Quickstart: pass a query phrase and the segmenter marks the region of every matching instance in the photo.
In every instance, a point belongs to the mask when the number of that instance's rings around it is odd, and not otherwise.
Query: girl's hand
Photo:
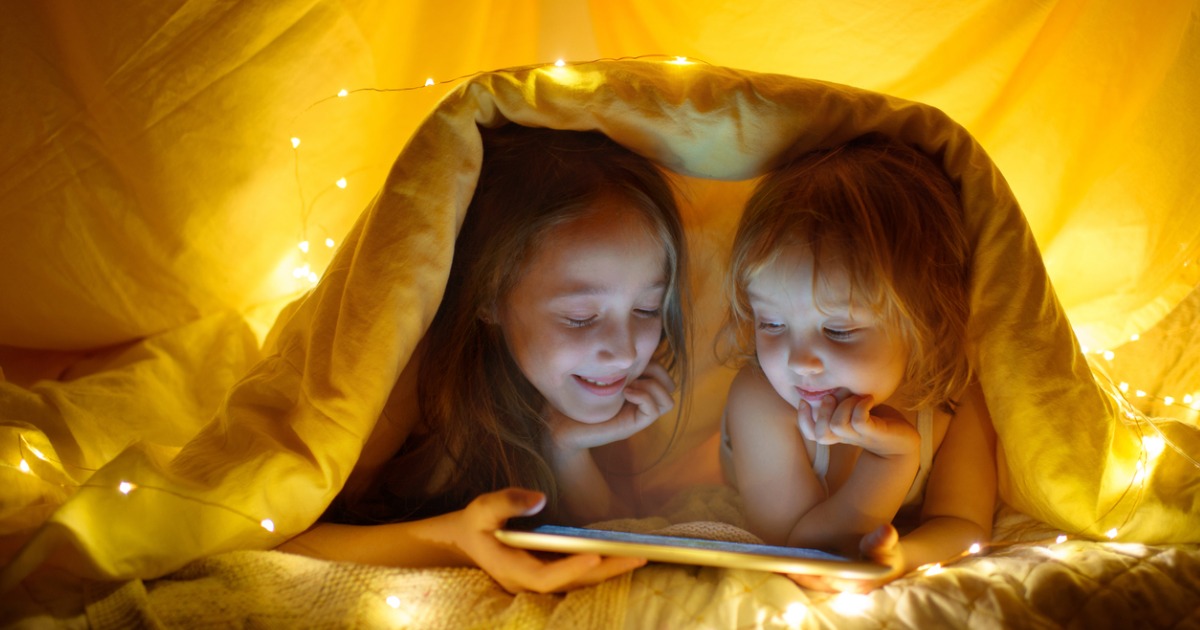
[[[871,396],[852,396],[839,402],[832,396],[825,396],[820,405],[814,407],[804,400],[800,400],[797,409],[799,430],[805,438],[820,444],[846,444],[856,446],[881,457],[914,453],[919,449],[920,437],[915,427],[903,419],[870,414],[874,401]]]
[[[556,412],[550,415],[550,440],[553,449],[563,452],[579,451],[608,444],[626,439],[646,428],[664,414],[673,408],[674,402],[671,395],[676,386],[666,369],[657,362],[651,362],[640,377],[628,385],[623,392],[626,402],[613,418],[597,424],[585,424],[566,417]]]
[[[904,574],[905,558],[897,530],[887,522],[865,536],[860,541],[860,554],[864,558],[892,568],[889,572],[879,578],[858,580],[822,576],[800,575],[787,575],[801,587],[828,592],[841,592],[866,593],[890,583]]]
[[[518,488],[509,488],[479,496],[461,511],[454,513],[458,526],[454,536],[456,546],[477,566],[489,574],[508,592],[514,594],[525,592],[547,593],[564,591],[596,584],[644,565],[647,560],[635,558],[604,557],[594,554],[569,555],[551,560],[540,559],[529,552],[505,545],[494,537],[493,532],[503,527],[508,518],[533,515],[545,506],[545,497],[542,493]]]

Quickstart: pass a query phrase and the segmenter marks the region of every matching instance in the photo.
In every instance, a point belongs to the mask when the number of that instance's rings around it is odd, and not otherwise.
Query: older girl
[[[654,165],[599,134],[507,126],[484,132],[484,159],[478,184],[459,235],[445,294],[425,339],[403,373],[349,481],[320,524],[285,544],[281,549],[314,556],[400,566],[479,566],[510,591],[554,591],[595,583],[643,564],[643,560],[579,555],[548,561],[498,543],[491,534],[511,518],[540,514],[580,523],[630,514],[596,459],[671,410],[676,377],[686,373],[687,357],[684,329],[684,236],[671,187]]]

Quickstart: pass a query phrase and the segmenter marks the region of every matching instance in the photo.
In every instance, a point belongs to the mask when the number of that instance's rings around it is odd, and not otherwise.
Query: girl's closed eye
[[[860,328],[831,328],[827,327],[823,329],[825,334],[829,339],[836,341],[848,341],[853,339],[863,330]]]
[[[598,316],[593,315],[576,318],[577,317],[565,316],[564,318],[567,328],[583,328],[592,325],[596,320]]]
[[[654,307],[650,308],[642,308],[634,309],[635,316],[645,319],[651,319],[660,317],[662,313],[661,311],[661,307]]]
[[[761,330],[768,333],[776,333],[780,332],[785,328],[785,324],[777,321],[767,320],[759,321],[758,328]]]

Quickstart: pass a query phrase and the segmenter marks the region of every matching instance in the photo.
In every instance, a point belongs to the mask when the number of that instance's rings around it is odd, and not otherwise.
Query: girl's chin
[[[599,424],[609,421],[619,413],[622,407],[622,405],[613,405],[611,409],[607,408],[590,408],[586,409],[576,408],[566,411],[559,410],[559,413],[579,423],[592,425]]]

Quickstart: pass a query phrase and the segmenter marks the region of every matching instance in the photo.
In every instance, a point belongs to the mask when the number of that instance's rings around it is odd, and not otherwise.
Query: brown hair
[[[375,503],[369,521],[406,520],[462,508],[479,494],[514,485],[546,492],[550,502],[543,515],[552,517],[557,500],[555,479],[541,451],[545,399],[524,376],[507,347],[494,314],[517,282],[546,232],[587,214],[601,198],[619,198],[637,213],[664,248],[668,285],[662,309],[663,337],[657,355],[679,383],[682,397],[688,370],[687,335],[684,316],[687,298],[684,231],[670,183],[651,162],[598,133],[552,130],[508,125],[495,129],[483,129],[484,159],[476,189],[459,234],[445,294],[425,339],[426,352],[417,377],[424,436],[411,435],[380,477],[382,494],[362,504]],[[453,461],[449,477],[433,497],[426,488],[438,461]]]
[[[909,353],[905,378],[915,408],[934,406],[952,409],[956,398],[972,378],[965,348],[969,302],[968,291],[970,250],[957,189],[940,167],[925,153],[874,133],[833,148],[806,152],[762,178],[748,202],[735,238],[726,288],[730,305],[726,329],[737,354],[744,360],[754,360],[754,321],[746,289],[755,275],[786,249],[807,248],[813,253],[815,275],[823,264],[843,264],[850,276],[851,290],[900,335]]]

